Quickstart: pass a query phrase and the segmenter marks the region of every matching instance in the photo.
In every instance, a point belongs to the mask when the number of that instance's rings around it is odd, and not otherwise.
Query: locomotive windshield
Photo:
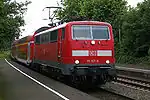
[[[96,40],[101,39],[99,40],[104,39],[109,39],[109,31],[107,26],[94,26],[90,25],[92,26],[88,25],[74,25],[73,28],[73,39],[92,39]]]

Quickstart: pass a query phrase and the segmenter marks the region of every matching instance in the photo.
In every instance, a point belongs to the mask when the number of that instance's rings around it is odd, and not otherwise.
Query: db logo
[[[97,51],[95,50],[91,50],[93,51],[89,51],[89,56],[97,56]]]

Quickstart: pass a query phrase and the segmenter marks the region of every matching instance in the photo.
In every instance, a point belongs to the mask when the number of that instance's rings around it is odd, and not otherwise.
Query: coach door
[[[29,63],[30,59],[30,42],[28,42],[27,53],[27,63]]]

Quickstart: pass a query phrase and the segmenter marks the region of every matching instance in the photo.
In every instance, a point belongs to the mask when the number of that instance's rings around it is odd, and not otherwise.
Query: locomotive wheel
[[[83,89],[89,87],[91,84],[90,85],[87,79],[87,76],[78,76],[72,75],[71,77],[70,75],[70,80],[72,85],[77,88],[82,88]]]
[[[42,72],[42,70],[41,65],[36,63],[35,66],[37,72]]]
[[[29,64],[29,68],[34,69],[35,66],[33,62]]]

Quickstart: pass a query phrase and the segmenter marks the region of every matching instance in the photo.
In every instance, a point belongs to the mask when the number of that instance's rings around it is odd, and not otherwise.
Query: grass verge
[[[130,67],[132,67],[144,69],[150,69],[150,56],[143,57],[137,58],[139,57],[135,57],[124,55],[123,56],[117,57],[116,61],[117,59],[116,64],[117,66]]]
[[[0,51],[0,59],[4,59],[7,58],[8,59],[10,55],[10,51]]]

